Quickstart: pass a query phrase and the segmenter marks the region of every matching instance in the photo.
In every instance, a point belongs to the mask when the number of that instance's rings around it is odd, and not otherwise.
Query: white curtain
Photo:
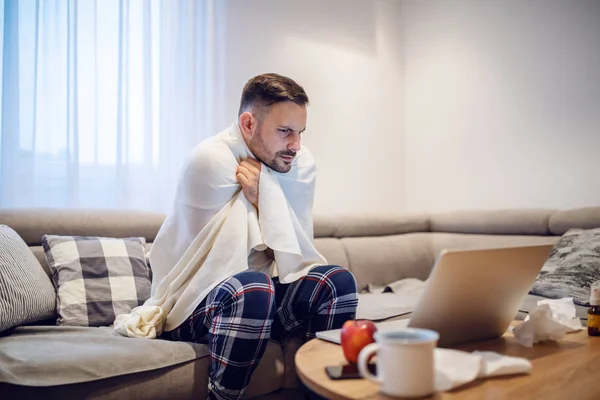
[[[219,2],[211,0],[0,0],[0,207],[124,208],[168,211],[182,164],[192,146],[218,130],[214,122],[216,113],[222,106],[219,44],[222,39]]]

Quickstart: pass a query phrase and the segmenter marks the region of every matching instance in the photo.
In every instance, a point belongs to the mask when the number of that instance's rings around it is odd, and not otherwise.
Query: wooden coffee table
[[[502,354],[526,358],[531,360],[533,367],[530,374],[481,379],[451,391],[437,394],[428,398],[441,399],[557,399],[566,400],[600,399],[600,337],[588,337],[586,328],[580,332],[568,334],[557,342],[547,342],[536,344],[530,349],[518,344],[508,331],[503,337],[494,340],[455,347],[466,351],[485,350],[494,351]],[[341,346],[318,339],[313,339],[303,345],[296,354],[295,361],[297,372],[302,382],[314,392],[329,399],[390,399],[378,391],[378,385],[364,379],[344,380],[330,380],[325,372],[325,367],[331,365],[340,365],[345,363]]]

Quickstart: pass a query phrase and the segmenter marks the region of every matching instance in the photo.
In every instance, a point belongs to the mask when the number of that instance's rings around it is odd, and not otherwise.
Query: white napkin
[[[145,338],[154,339],[163,332],[157,331],[157,327],[161,326],[164,319],[164,314],[162,308],[158,306],[140,306],[131,310],[130,314],[122,314],[117,316],[115,320],[113,330],[123,336],[135,338]]]
[[[522,323],[513,328],[513,333],[518,343],[527,347],[531,347],[536,343],[543,341],[550,340],[556,341],[569,332],[578,331],[582,329],[581,321],[577,317],[573,298],[568,297],[560,299],[545,299],[537,302],[537,307],[531,311]]]
[[[470,382],[476,379],[504,375],[528,373],[531,371],[531,364],[529,360],[522,358],[506,356],[493,352],[486,351],[484,352],[477,351],[470,353],[463,351],[439,348],[436,348],[434,353],[435,361],[435,382],[436,390],[441,392],[450,390]]]

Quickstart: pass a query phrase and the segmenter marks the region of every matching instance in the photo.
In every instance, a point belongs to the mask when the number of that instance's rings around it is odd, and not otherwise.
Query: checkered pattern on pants
[[[338,266],[320,266],[314,268],[304,277],[290,284],[282,284],[261,273],[248,271],[237,274],[227,279],[214,288],[184,323],[174,330],[165,334],[168,339],[208,344],[211,360],[209,372],[209,399],[240,399],[265,351],[269,338],[282,343],[289,334],[305,327],[307,338],[313,338],[317,331],[340,328],[346,320],[354,319],[358,302],[356,285],[353,275],[347,270]]]

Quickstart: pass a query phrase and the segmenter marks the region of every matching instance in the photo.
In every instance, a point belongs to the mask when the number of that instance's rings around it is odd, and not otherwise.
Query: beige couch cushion
[[[100,380],[81,383],[48,387],[22,386],[0,383],[0,398],[13,399],[42,399],[46,400],[83,399],[120,400],[129,399],[160,400],[167,399],[179,400],[192,399],[205,399],[207,390],[203,385],[206,381],[207,371],[208,364],[202,360],[195,360],[169,367],[128,375],[113,377]]]
[[[127,338],[113,332],[112,328],[106,327],[97,328],[64,326],[26,326],[17,328],[12,335],[0,339],[0,381],[10,383],[34,386],[51,386],[76,383],[162,368],[206,356],[208,353],[206,345],[170,341]]]
[[[348,257],[343,245],[340,239],[334,238],[318,238],[314,240],[315,246],[320,253],[326,258],[328,264],[333,265],[338,265],[348,269],[349,263]]]
[[[324,215],[320,215],[314,216],[314,224],[313,229],[315,238],[328,237],[333,237],[335,232],[337,222],[337,218],[335,216],[322,214]]]
[[[51,271],[46,259],[45,252],[42,246],[38,245],[39,246],[29,246],[29,248],[40,263],[46,273],[50,278],[51,276]]]
[[[416,214],[385,214],[365,213],[367,214],[347,215],[342,215],[336,216],[335,229],[333,236],[340,238],[345,237],[358,237],[377,236],[396,235],[406,233],[421,232],[425,232],[429,231],[429,220],[426,215]]]
[[[81,236],[130,237],[137,236],[145,237],[148,242],[153,241],[164,219],[163,214],[153,212],[126,210],[115,210],[41,209],[0,209],[0,223],[5,224],[13,228],[23,239],[28,245],[40,245],[42,234]]]
[[[383,285],[405,278],[427,279],[437,257],[443,249],[470,249],[506,246],[514,246],[548,244],[555,244],[559,237],[553,236],[505,235],[486,235],[432,232],[434,233],[416,233],[375,237],[345,238],[341,239],[347,253],[349,261],[349,269],[353,272],[360,290],[370,283],[376,285]]]
[[[122,400],[127,399],[162,400],[167,399],[172,400],[205,399],[207,395],[208,369],[209,361],[208,357],[204,357],[165,368],[81,383],[48,387],[20,386],[0,383],[1,398],[14,399],[42,399],[47,400],[84,399]],[[267,347],[265,354],[252,377],[245,396],[249,398],[263,396],[276,390],[280,387],[283,370],[280,346],[270,342]]]
[[[550,219],[549,224],[550,232],[554,235],[562,235],[572,228],[589,229],[600,227],[600,207],[589,207],[572,210],[562,211],[553,214]]]
[[[554,236],[539,236],[517,235],[493,235],[471,234],[447,233],[434,232],[428,236],[432,253],[436,258],[443,249],[475,249],[495,247],[515,246],[536,245],[555,244],[559,238]]]
[[[11,336],[0,338],[0,383],[0,393],[7,398],[86,398],[94,397],[101,393],[103,399],[124,399],[133,398],[156,399],[171,399],[206,398],[207,392],[209,359],[205,345],[169,341],[126,338],[112,333],[111,328],[53,327],[21,327]],[[253,376],[247,392],[248,398],[269,393],[281,387],[284,374],[283,348],[273,342],[269,342],[265,354]],[[15,386],[14,383],[29,386]]]
[[[497,210],[475,211],[461,211],[442,213],[435,213],[430,216],[431,232],[446,232],[480,234],[509,235],[548,235],[549,231],[548,222],[554,210]]]
[[[411,277],[423,280],[427,278],[434,260],[430,247],[429,233],[412,233],[408,234],[373,237],[367,237],[345,238],[341,239],[349,258],[349,268],[356,278],[359,290],[363,288],[369,283],[377,285],[382,285],[402,279]]]

